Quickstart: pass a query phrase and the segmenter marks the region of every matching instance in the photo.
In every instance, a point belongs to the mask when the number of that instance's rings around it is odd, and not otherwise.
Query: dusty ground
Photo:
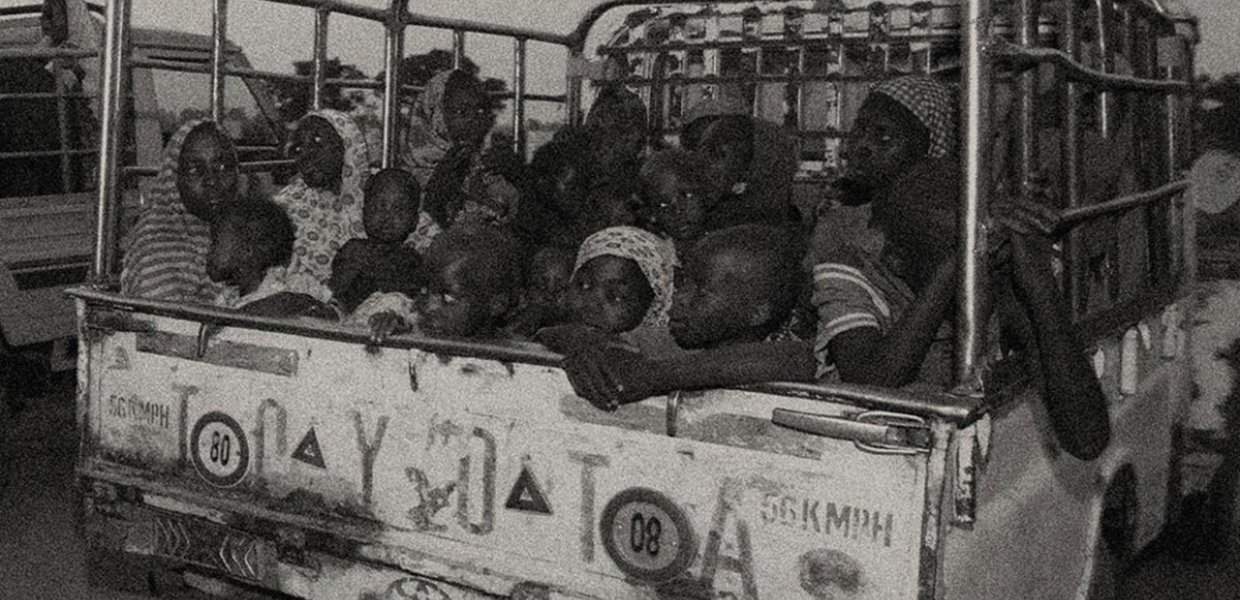
[[[16,414],[0,412],[0,510],[0,600],[144,600],[142,596],[89,588],[82,565],[83,551],[74,527],[72,486],[75,443],[73,438],[72,377],[65,377],[52,383],[52,391]],[[1156,552],[1143,556],[1126,578],[1116,598],[1123,600],[1240,600],[1240,550],[1228,558],[1214,565],[1185,564]],[[1236,533],[1232,531],[1233,547],[1240,548]]]

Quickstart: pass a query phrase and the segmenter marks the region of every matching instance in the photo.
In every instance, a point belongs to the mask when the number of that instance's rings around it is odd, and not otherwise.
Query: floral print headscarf
[[[324,189],[311,188],[298,176],[274,197],[274,201],[287,211],[295,227],[294,259],[290,271],[308,273],[325,284],[330,277],[331,263],[336,253],[349,239],[365,237],[362,216],[363,187],[368,174],[368,151],[364,135],[348,115],[337,110],[319,110],[310,112],[302,119],[318,118],[328,122],[344,142],[344,153],[341,184],[339,193]]]

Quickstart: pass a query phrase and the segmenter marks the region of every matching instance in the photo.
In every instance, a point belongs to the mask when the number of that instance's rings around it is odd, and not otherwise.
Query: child
[[[586,214],[586,201],[591,181],[592,165],[590,159],[591,139],[583,128],[569,126],[558,131],[553,139],[535,152],[530,167],[524,196],[512,223],[515,232],[527,243],[534,247],[553,245],[574,251],[584,237],[582,221]]]
[[[673,271],[675,260],[667,244],[652,233],[630,226],[616,226],[599,231],[585,240],[578,252],[568,296],[570,309],[576,321],[616,335],[639,327],[660,327],[666,325],[673,287]]]
[[[528,338],[541,328],[565,322],[571,318],[567,308],[567,293],[574,266],[575,254],[570,250],[555,246],[547,246],[536,251],[531,259],[527,275],[528,284],[523,295],[520,309],[507,328],[516,337]]]
[[[647,218],[653,230],[673,240],[678,247],[687,247],[707,232],[707,214],[718,202],[720,195],[719,187],[713,176],[712,166],[702,155],[681,150],[672,149],[657,152],[642,166],[640,175]]]
[[[733,386],[773,381],[812,381],[815,370],[811,345],[801,341],[778,340],[773,336],[789,316],[797,299],[801,279],[799,239],[780,227],[750,224],[713,232],[703,237],[689,252],[677,284],[669,319],[671,334],[682,348],[697,350],[655,358],[618,348],[582,349],[566,358],[564,366],[578,394],[600,408],[613,410],[620,405],[676,390]]]
[[[429,281],[425,293],[414,299],[402,294],[376,294],[362,304],[354,314],[352,320],[367,325],[374,341],[379,342],[391,335],[415,330],[432,335],[452,337],[489,337],[495,335],[516,303],[521,286],[522,270],[520,248],[513,238],[498,228],[479,226],[462,226],[448,230],[436,237],[424,258]]]
[[[338,318],[335,311],[327,305],[331,293],[312,276],[286,269],[293,255],[294,227],[288,217],[280,207],[268,201],[249,201],[227,206],[212,224],[207,269],[211,279],[226,286],[216,300],[216,304],[259,315],[285,317],[302,315],[333,319]]]
[[[367,237],[350,239],[338,252],[332,263],[332,270],[328,285],[337,303],[347,312],[351,312],[364,300],[376,292],[399,292],[412,296],[426,284],[420,255],[412,246],[403,245],[416,225],[419,212],[420,186],[411,174],[401,169],[385,169],[372,176],[366,184],[363,205],[363,222]]]

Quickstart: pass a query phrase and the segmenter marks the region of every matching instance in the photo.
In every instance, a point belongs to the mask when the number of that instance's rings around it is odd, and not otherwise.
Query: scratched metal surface
[[[211,343],[226,349],[190,361],[182,348],[197,332],[197,324],[168,317],[134,315],[152,325],[148,330],[95,334],[88,339],[89,419],[86,472],[145,487],[162,509],[238,526],[247,514],[331,532],[349,542],[340,545],[365,563],[320,556],[307,567],[269,556],[261,567],[263,583],[306,598],[385,598],[423,586],[409,572],[505,596],[520,582],[536,582],[559,597],[606,599],[672,597],[764,598],[845,597],[874,600],[916,596],[926,458],[865,454],[848,442],[813,437],[771,425],[774,407],[844,416],[858,409],[819,401],[742,391],[716,391],[682,398],[676,437],[667,436],[667,400],[653,399],[604,415],[574,396],[562,372],[552,367],[437,355],[414,349],[386,349],[373,355],[354,343],[226,327]],[[684,551],[687,561],[676,577],[635,574],[632,566],[664,565]],[[618,505],[611,530],[600,525],[611,503],[640,487],[657,499]],[[255,361],[235,356],[249,347],[262,349]],[[470,598],[458,589],[443,598]],[[163,343],[149,343],[154,330]]]
[[[945,542],[945,586],[948,600],[984,600],[992,598],[1086,598],[1106,485],[1122,470],[1131,469],[1136,478],[1136,514],[1131,515],[1133,552],[1139,551],[1153,541],[1165,524],[1172,437],[1176,424],[1183,419],[1191,400],[1190,341],[1191,306],[1174,305],[1162,314],[1153,315],[1134,327],[1097,340],[1090,351],[1110,409],[1113,441],[1103,455],[1095,461],[1082,462],[1064,454],[1053,442],[1034,386],[994,417],[988,458],[979,462],[977,522],[970,528],[950,527]],[[1124,389],[1124,370],[1133,369],[1135,386]]]

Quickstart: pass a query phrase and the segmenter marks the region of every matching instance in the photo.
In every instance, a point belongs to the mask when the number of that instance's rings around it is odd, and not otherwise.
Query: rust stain
[[[803,590],[816,600],[833,600],[840,597],[854,597],[864,589],[866,584],[861,565],[852,557],[840,551],[824,548],[807,552],[798,559],[800,584]]]
[[[569,394],[562,397],[560,401],[560,412],[567,417],[576,421],[590,424],[607,425],[629,430],[660,433],[664,433],[666,426],[665,410],[660,407],[647,406],[639,403],[622,406],[616,412],[606,412],[596,408],[587,401],[574,395]]]

